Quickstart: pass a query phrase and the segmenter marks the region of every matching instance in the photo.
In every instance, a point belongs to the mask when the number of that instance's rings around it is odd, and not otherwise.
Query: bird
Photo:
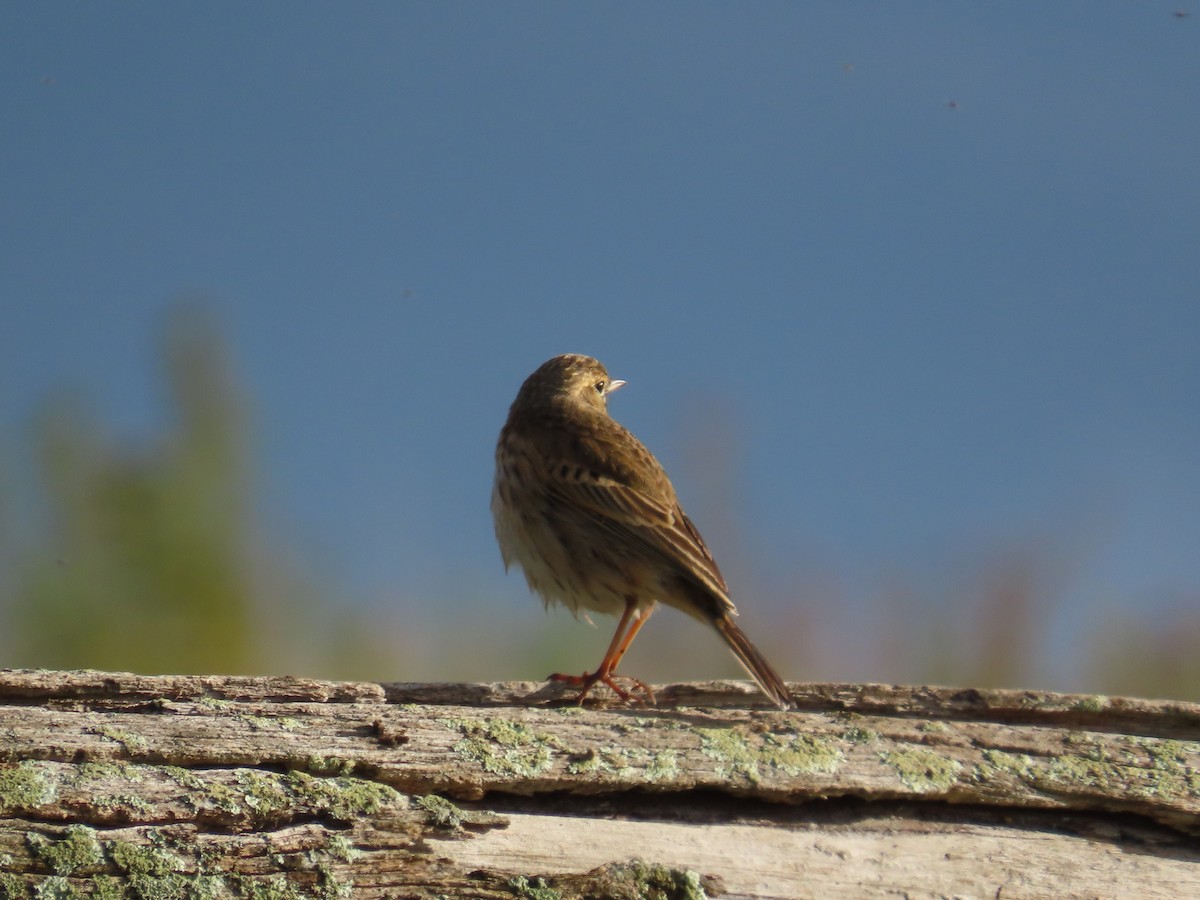
[[[677,609],[714,628],[764,693],[781,709],[790,709],[793,699],[782,678],[733,620],[737,613],[724,577],[695,525],[683,511],[671,482],[655,455],[608,413],[607,400],[626,382],[611,378],[602,362],[582,354],[562,354],[545,361],[521,385],[497,440],[495,478],[491,500],[495,530],[505,570],[519,565],[532,593],[538,594],[547,608],[561,603],[577,616],[591,612],[619,616],[618,626],[597,670],[580,675],[552,674],[548,678],[578,688],[580,705],[597,682],[607,685],[626,703],[654,702],[653,692],[643,681],[615,673],[621,659],[659,602]],[[617,683],[617,677],[631,683],[631,691]]]

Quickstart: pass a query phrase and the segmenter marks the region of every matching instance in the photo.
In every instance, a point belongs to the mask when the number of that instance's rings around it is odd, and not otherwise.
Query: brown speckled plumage
[[[581,686],[581,701],[595,682],[603,681],[628,700],[629,695],[613,681],[615,670],[630,642],[659,600],[713,626],[764,691],[781,708],[790,706],[790,696],[781,678],[731,619],[737,614],[723,576],[695,526],[684,513],[666,473],[650,451],[607,413],[606,395],[624,383],[611,380],[602,364],[587,356],[568,354],[544,362],[522,385],[498,440],[492,508],[504,565],[519,564],[529,584],[547,605],[561,602],[574,612],[593,611],[622,616],[617,632],[599,669],[583,676],[551,676]],[[648,695],[650,691],[640,681],[630,680]]]

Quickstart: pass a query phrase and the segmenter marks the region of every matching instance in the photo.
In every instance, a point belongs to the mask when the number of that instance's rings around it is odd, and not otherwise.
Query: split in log
[[[657,708],[566,706],[561,685],[332,683],[298,679],[0,670],[0,896],[194,897],[883,897],[1200,897],[1200,705],[1027,692],[851,685],[795,685],[796,710],[776,711],[746,684],[712,683],[656,687]]]

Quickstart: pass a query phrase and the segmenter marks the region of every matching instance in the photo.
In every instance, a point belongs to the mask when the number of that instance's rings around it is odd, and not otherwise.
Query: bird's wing
[[[727,611],[734,612],[726,584],[713,557],[696,528],[676,502],[668,504],[645,491],[591,468],[564,464],[552,467],[551,491],[568,508],[581,510],[620,539],[656,553],[678,568],[680,573],[693,579],[715,596]]]

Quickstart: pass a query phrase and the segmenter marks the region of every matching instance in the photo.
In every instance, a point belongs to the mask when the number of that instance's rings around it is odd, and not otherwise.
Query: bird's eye
[[[594,386],[598,394],[603,395],[605,392],[605,381],[598,381]]]

